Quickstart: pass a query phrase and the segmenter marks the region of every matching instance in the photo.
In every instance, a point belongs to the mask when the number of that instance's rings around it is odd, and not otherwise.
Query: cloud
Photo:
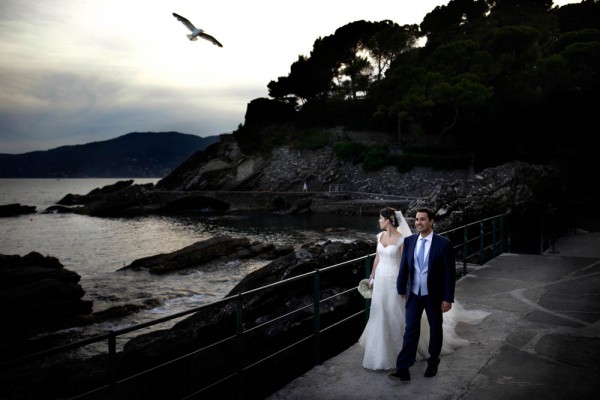
[[[175,130],[204,136],[233,131],[243,120],[247,104],[255,98],[268,96],[267,83],[288,74],[290,66],[301,55],[309,55],[315,40],[334,33],[337,28],[357,20],[376,21],[387,19],[402,24],[417,24],[437,5],[447,4],[449,0],[428,0],[394,3],[387,0],[358,1],[352,0],[306,0],[302,2],[284,2],[280,0],[223,0],[211,3],[186,0],[168,2],[156,0],[56,0],[48,3],[35,0],[1,0],[0,5],[0,152],[23,152],[109,139],[133,131]],[[219,48],[206,41],[190,42],[186,37],[187,29],[171,15],[176,11],[219,39],[225,47]]]
[[[224,91],[219,88],[180,88],[176,90],[160,85],[131,83],[119,77],[112,79],[103,78],[96,75],[62,72],[46,72],[33,79],[27,79],[13,70],[0,97],[0,150],[5,153],[21,153],[32,149],[43,150],[67,144],[79,144],[112,138],[134,131],[177,131],[205,136],[231,132],[243,121],[246,103],[243,99],[259,97],[261,89],[248,86],[237,86]],[[19,93],[19,97],[11,97],[10,93]]]

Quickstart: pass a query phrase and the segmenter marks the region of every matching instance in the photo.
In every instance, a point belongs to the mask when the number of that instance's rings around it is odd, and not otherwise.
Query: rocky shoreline
[[[557,171],[547,166],[532,165],[516,161],[477,173],[470,179],[448,179],[448,175],[427,181],[436,171],[414,171],[413,177],[421,176],[420,184],[427,182],[428,191],[420,191],[421,197],[403,197],[388,193],[338,192],[284,192],[227,190],[166,190],[163,185],[133,185],[133,181],[121,181],[84,195],[68,194],[59,203],[44,212],[69,212],[107,217],[168,213],[219,212],[260,209],[280,213],[376,213],[384,206],[394,206],[404,211],[409,219],[416,207],[426,204],[437,209],[436,230],[443,231],[501,213],[509,214],[514,243],[526,247],[538,238],[530,233],[529,219],[544,212],[548,203],[559,196],[560,177]],[[216,237],[166,255],[157,255],[134,261],[126,269],[146,269],[158,276],[200,266],[220,257],[261,258],[273,261],[241,281],[229,295],[259,287],[294,275],[370,253],[375,248],[372,241],[357,240],[350,243],[311,243],[298,249],[279,248],[238,238]],[[80,300],[83,295],[76,274],[65,270],[56,259],[47,260],[39,255],[28,255],[29,266],[11,256],[0,256],[0,270],[8,276],[18,276],[8,260],[24,266],[20,274],[30,279],[28,287],[6,279],[2,291],[5,308],[11,309],[16,322],[12,337],[39,329],[48,329],[50,319],[56,327],[75,326],[125,315],[156,304],[126,306],[96,314],[91,314],[91,305]],[[130,341],[118,357],[123,373],[136,371],[140,366],[160,361],[175,350],[182,353],[193,348],[197,341],[231,328],[224,322],[230,320],[232,309],[209,309],[186,319],[171,329],[140,336]],[[57,307],[54,313],[42,314],[40,321],[24,320],[32,312],[12,304],[30,304],[39,281],[48,284],[42,263],[48,263],[67,280],[52,283],[59,293],[71,293],[70,307]],[[251,311],[259,320],[284,304],[292,305],[303,302],[303,296],[291,292],[272,294],[252,302]],[[95,366],[100,361],[100,357],[84,362],[85,366],[72,375],[81,382],[53,390],[77,391],[94,382]],[[339,276],[324,288],[335,293],[354,287],[359,280],[358,276]],[[4,377],[2,398],[11,399],[10,392],[24,390],[19,383],[25,379],[16,372]],[[8,333],[2,342],[5,353],[14,355],[28,346],[14,346]],[[54,372],[48,375],[40,374],[35,380],[46,390],[56,376]],[[332,313],[360,306],[358,298],[331,308]],[[37,307],[51,299],[51,293],[36,297]],[[62,367],[62,374],[68,374],[72,365]],[[7,293],[19,294],[20,300],[11,299]],[[382,171],[381,182],[391,180]],[[41,348],[29,345],[29,352]],[[277,336],[270,336],[274,344]],[[272,334],[284,334],[284,330]]]
[[[199,190],[195,188],[166,190],[160,180],[157,184],[134,185],[132,181],[120,181],[84,195],[68,194],[55,205],[48,208],[43,212],[72,213],[103,217],[123,217],[153,214],[179,214],[212,212],[223,213],[241,211],[264,211],[285,214],[315,213],[320,214],[377,215],[381,207],[390,206],[402,210],[409,218],[418,206],[427,205],[438,210],[436,221],[438,230],[445,230],[502,213],[522,214],[527,213],[544,213],[549,203],[560,205],[565,203],[562,178],[558,170],[548,166],[531,164],[516,161],[484,170],[469,179],[451,179],[453,172],[418,169],[411,174],[411,185],[418,181],[423,188],[418,192],[421,196],[403,196],[387,192],[313,191],[278,192],[259,190]],[[398,182],[399,187],[405,183],[396,171],[394,181],[385,174],[391,171],[380,171],[377,182]],[[376,182],[375,174],[371,174],[370,183]]]
[[[171,263],[171,271],[199,267],[205,254],[217,255],[217,247],[229,254],[234,246],[240,256],[267,257],[274,258],[267,265],[244,278],[226,297],[230,296],[288,278],[367,254],[374,248],[374,242],[360,240],[349,243],[334,242],[314,243],[307,244],[296,250],[289,248],[278,249],[256,243],[249,244],[246,240],[220,236],[170,254],[141,259],[127,267],[134,269],[149,268],[163,268],[165,260]],[[134,373],[144,366],[152,365],[177,354],[188,352],[199,343],[209,343],[231,329],[231,317],[236,307],[209,306],[176,324],[173,328],[141,335],[129,341],[118,355],[119,373],[126,374]],[[106,355],[98,355],[85,360],[54,360],[52,367],[41,370],[28,366],[14,366],[2,372],[0,397],[7,399],[16,399],[25,394],[31,398],[38,398],[43,395],[51,398],[68,396],[89,388],[103,378],[98,376],[105,362]],[[287,288],[258,292],[246,301],[245,313],[258,321],[271,315],[281,313],[283,308],[293,308],[305,301],[305,284],[293,289]],[[38,271],[41,262],[49,262],[70,278],[67,282],[71,284],[79,278],[75,274],[60,267],[56,259],[32,255],[21,258],[14,256],[9,257],[22,274]],[[361,277],[356,270],[351,274],[339,272],[330,276],[321,283],[324,290],[340,293],[353,287]],[[306,322],[301,314],[299,319],[269,330],[268,341],[272,347],[290,330],[300,329]],[[323,310],[323,315],[339,312],[343,309],[360,307],[361,299],[357,291],[350,299]],[[218,362],[208,362],[203,365],[208,376],[220,368]],[[220,360],[222,353],[206,356],[206,360]],[[3,359],[20,355],[4,351]],[[89,308],[81,312],[92,319]],[[4,340],[4,349],[11,346],[10,341]],[[24,287],[15,286],[19,292],[25,294]],[[4,267],[6,258],[0,258]],[[212,257],[205,257],[208,264]],[[60,384],[55,383],[60,375]],[[74,319],[65,318],[63,322]],[[32,322],[19,321],[23,324]]]
[[[539,236],[520,234],[519,224],[522,215],[543,213],[548,201],[556,196],[556,188],[560,187],[558,173],[550,167],[531,165],[520,162],[513,162],[483,171],[472,179],[446,182],[447,175],[440,179],[443,183],[437,185],[427,197],[410,199],[384,194],[345,192],[321,193],[305,192],[177,191],[159,190],[153,184],[133,185],[133,181],[122,181],[92,191],[86,195],[68,194],[55,206],[49,208],[46,212],[74,212],[83,214],[108,216],[136,215],[152,213],[169,213],[204,212],[209,205],[221,204],[220,212],[242,209],[251,210],[257,207],[280,213],[322,212],[376,214],[383,206],[393,206],[404,211],[409,220],[414,208],[424,204],[437,208],[436,230],[443,231],[501,213],[513,214],[512,228],[514,240],[518,245],[527,246]],[[273,259],[292,252],[291,248],[277,249],[272,246],[226,237],[217,237],[167,255],[158,255],[135,261],[125,269],[147,268],[150,272],[158,275],[168,273],[224,257]],[[51,298],[52,293],[42,291],[46,265],[51,264],[54,269],[71,278],[65,285],[74,285],[79,277],[67,270],[55,259],[49,261],[38,254],[30,254],[17,263],[29,262],[29,269],[20,273],[28,278],[30,287],[5,278],[2,291],[14,295],[4,295],[10,304],[26,304],[25,299],[36,297],[39,303]],[[52,320],[61,315],[71,317],[69,324],[76,325],[137,311],[149,305],[134,305],[106,311],[101,315],[89,317],[91,306],[81,313],[82,305],[75,306],[84,293],[71,289],[72,296],[63,308],[78,311],[70,313],[58,309],[43,316]],[[3,256],[1,264],[5,275],[14,277],[15,271],[11,264],[16,256]],[[8,306],[13,309],[15,318],[31,313],[26,309]],[[49,321],[28,322],[36,326]],[[69,293],[68,289],[60,287],[62,293]],[[424,173],[430,175],[432,170]]]
[[[0,205],[0,217],[11,217],[21,215],[36,213],[36,206],[21,205],[20,203],[11,203],[13,204]]]
[[[281,213],[362,213],[376,215],[383,206],[393,206],[404,211],[409,220],[415,208],[424,204],[437,208],[436,230],[442,231],[463,225],[468,222],[478,220],[502,213],[514,214],[513,233],[518,239],[520,215],[544,213],[548,202],[556,197],[559,180],[558,172],[549,167],[532,165],[520,162],[514,162],[482,171],[472,179],[446,182],[446,176],[440,179],[443,183],[436,185],[427,197],[412,199],[386,194],[347,192],[283,192],[203,191],[162,190],[151,184],[133,186],[133,181],[122,181],[92,191],[86,195],[68,194],[55,206],[49,208],[45,212],[72,212],[91,215],[110,216],[136,215],[152,213],[176,213],[203,212],[212,205],[219,204],[218,212],[227,212],[258,209]],[[218,237],[201,243],[197,243],[171,254],[151,256],[134,262],[125,269],[147,268],[151,273],[162,274],[176,271],[191,263],[198,265],[208,261],[224,257],[239,258],[261,257],[265,259],[273,259],[291,252],[291,248],[277,249],[272,246],[226,237]],[[17,262],[30,261],[29,271],[35,270],[40,272],[24,274],[34,282],[40,281],[46,277],[41,272],[50,262],[55,270],[65,270],[57,260],[48,261],[36,253],[25,257]],[[34,295],[33,289],[16,291],[10,288],[17,285],[14,281],[4,280],[4,290],[11,289],[26,299]],[[5,274],[13,268],[9,262],[14,256],[3,256],[2,265]],[[63,271],[63,275],[75,278],[70,271]],[[528,244],[523,235],[517,243]],[[115,310],[116,315],[127,310]],[[433,171],[426,171],[424,176],[430,175]],[[22,310],[14,315],[28,313]],[[49,295],[41,294],[41,300]],[[82,298],[83,293],[76,293]]]

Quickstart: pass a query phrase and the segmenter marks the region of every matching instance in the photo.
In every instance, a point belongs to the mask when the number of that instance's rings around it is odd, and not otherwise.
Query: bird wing
[[[223,47],[223,45],[216,39],[212,36],[203,32],[202,32],[197,36],[200,36],[216,45],[220,47]]]
[[[184,24],[190,31],[194,32],[196,29],[196,27],[187,19],[175,13],[172,13],[173,16],[178,20]]]

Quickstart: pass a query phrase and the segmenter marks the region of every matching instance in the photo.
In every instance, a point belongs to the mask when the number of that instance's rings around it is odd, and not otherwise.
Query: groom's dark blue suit
[[[433,233],[429,254],[427,261],[428,265],[427,284],[428,296],[420,296],[412,292],[413,275],[415,274],[415,248],[420,235],[414,234],[405,238],[400,265],[400,270],[397,281],[397,290],[400,295],[406,295],[406,327],[403,342],[403,347],[397,359],[396,371],[406,369],[414,364],[416,356],[420,333],[420,322],[423,310],[425,310],[430,328],[429,361],[437,362],[441,351],[443,337],[442,330],[443,314],[441,310],[442,301],[453,302],[454,298],[456,271],[454,253],[451,242],[447,238]]]

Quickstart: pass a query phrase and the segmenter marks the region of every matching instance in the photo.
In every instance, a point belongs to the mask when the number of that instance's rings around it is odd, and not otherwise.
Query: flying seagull
[[[183,23],[192,33],[187,35],[186,35],[190,41],[196,41],[199,36],[207,40],[220,47],[224,47],[221,43],[212,36],[206,33],[201,29],[197,28],[187,19],[175,13],[171,13],[175,18]]]

